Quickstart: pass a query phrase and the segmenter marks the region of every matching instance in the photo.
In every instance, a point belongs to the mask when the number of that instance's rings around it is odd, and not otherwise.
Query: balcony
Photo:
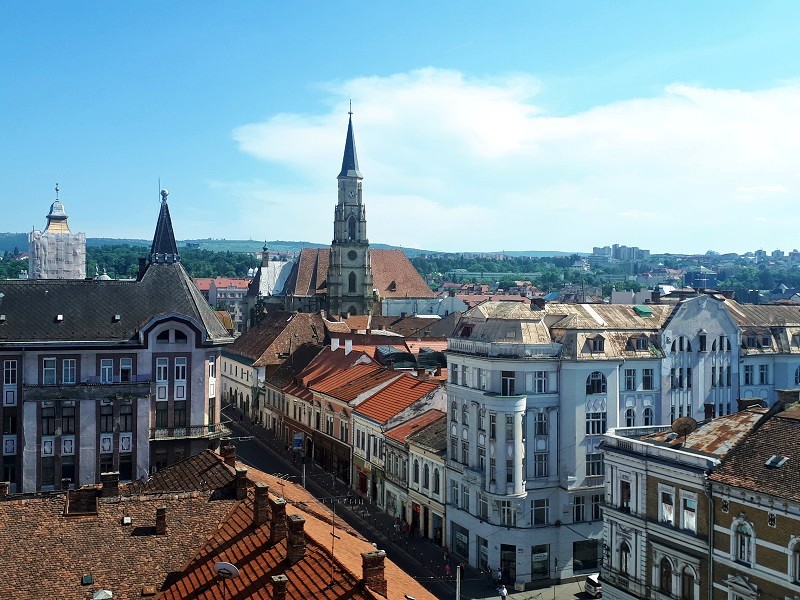
[[[116,397],[130,399],[148,397],[154,393],[150,375],[140,375],[133,381],[106,383],[101,383],[98,377],[90,377],[86,381],[72,385],[23,385],[23,399],[32,401],[61,399],[74,400],[98,400]]]
[[[218,439],[231,434],[230,430],[224,426],[219,424],[215,425],[182,427],[162,428],[151,429],[150,440],[160,441],[186,439]]]
[[[455,338],[449,338],[448,343],[448,351],[450,352],[487,357],[516,359],[521,358],[542,358],[555,356],[558,351],[557,344],[527,344],[496,341],[492,342]]]
[[[650,597],[650,593],[646,584],[634,578],[626,573],[623,573],[615,569],[604,567],[601,574],[603,585],[608,584],[625,591],[632,595],[642,598],[646,598]]]

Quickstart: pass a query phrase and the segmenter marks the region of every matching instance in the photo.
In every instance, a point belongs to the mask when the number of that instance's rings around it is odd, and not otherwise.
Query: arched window
[[[714,352],[717,351],[717,339],[713,340],[711,349],[713,353]]]
[[[629,574],[630,558],[631,549],[627,542],[623,541],[619,548],[619,571],[624,574]]]
[[[164,330],[158,334],[156,338],[156,343],[168,343],[169,341],[169,330]]]
[[[242,392],[239,392],[239,407],[242,408],[244,404],[244,396]]]
[[[668,558],[664,557],[661,561],[659,567],[659,587],[660,591],[666,594],[671,594],[672,590],[672,565]]]
[[[433,493],[435,494],[439,494],[440,492],[440,476],[439,469],[435,467],[434,471],[433,484]]]
[[[451,403],[451,418],[453,421],[457,421],[458,413],[458,405],[457,403],[454,399]]]
[[[752,560],[753,540],[753,533],[749,526],[744,523],[740,523],[735,527],[734,546],[734,559],[739,562],[747,564],[751,564]]]
[[[606,381],[606,377],[600,372],[594,371],[588,377],[586,383],[586,394],[593,394],[606,393],[607,386]]]
[[[682,571],[681,580],[681,600],[694,600],[695,576],[694,572],[690,567],[686,566]]]
[[[798,366],[795,372],[795,376],[794,381],[795,379],[795,385],[800,385],[800,366]]]
[[[348,221],[348,236],[349,240],[356,240],[356,221],[355,217],[351,215]]]
[[[625,410],[625,419],[626,427],[635,427],[635,411],[632,407]]]
[[[643,416],[644,426],[652,426],[654,421],[653,414],[653,408],[648,407],[643,410]]]
[[[677,349],[677,340],[678,339],[672,341],[671,348],[670,347],[671,352],[675,352]]]
[[[428,464],[425,464],[423,470],[423,482],[422,484],[425,489],[429,489],[430,485],[430,469]]]
[[[357,310],[356,307],[351,305],[348,310],[348,314],[351,316],[353,316],[357,314]]]
[[[414,461],[413,470],[413,482],[418,484],[419,482],[419,462],[416,458]]]
[[[465,426],[469,425],[469,413],[468,406],[465,402],[462,406],[462,425],[466,425]]]
[[[179,330],[175,330],[175,343],[184,344],[186,344],[188,340],[186,333],[183,332]]]
[[[349,276],[348,277],[348,292],[351,293],[355,293],[356,291],[356,275],[354,272],[350,272]]]

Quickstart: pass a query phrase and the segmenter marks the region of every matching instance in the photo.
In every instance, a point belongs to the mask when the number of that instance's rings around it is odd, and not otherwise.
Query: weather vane
[[[353,113],[352,108],[352,100],[350,97],[349,102],[349,114],[351,117]]]
[[[57,182],[55,188],[56,194],[56,198],[58,201],[59,197],[59,192],[60,190],[59,185]]]

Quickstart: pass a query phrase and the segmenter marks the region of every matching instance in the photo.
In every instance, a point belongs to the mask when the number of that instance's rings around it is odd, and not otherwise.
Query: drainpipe
[[[712,484],[708,479],[708,473],[704,474],[705,482],[705,490],[708,501],[708,510],[709,512],[708,527],[708,600],[713,600],[713,586],[714,582],[713,575],[713,555],[714,543],[713,535],[715,520],[714,501],[712,491]]]

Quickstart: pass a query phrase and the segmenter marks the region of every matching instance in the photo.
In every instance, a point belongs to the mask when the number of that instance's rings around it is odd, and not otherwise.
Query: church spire
[[[348,177],[363,178],[359,170],[352,122],[352,110],[349,111],[349,120],[346,140],[341,172],[338,177]]]
[[[170,263],[179,262],[180,258],[178,252],[167,202],[167,198],[169,194],[168,190],[161,190],[161,207],[159,216],[149,258],[150,263]]]

